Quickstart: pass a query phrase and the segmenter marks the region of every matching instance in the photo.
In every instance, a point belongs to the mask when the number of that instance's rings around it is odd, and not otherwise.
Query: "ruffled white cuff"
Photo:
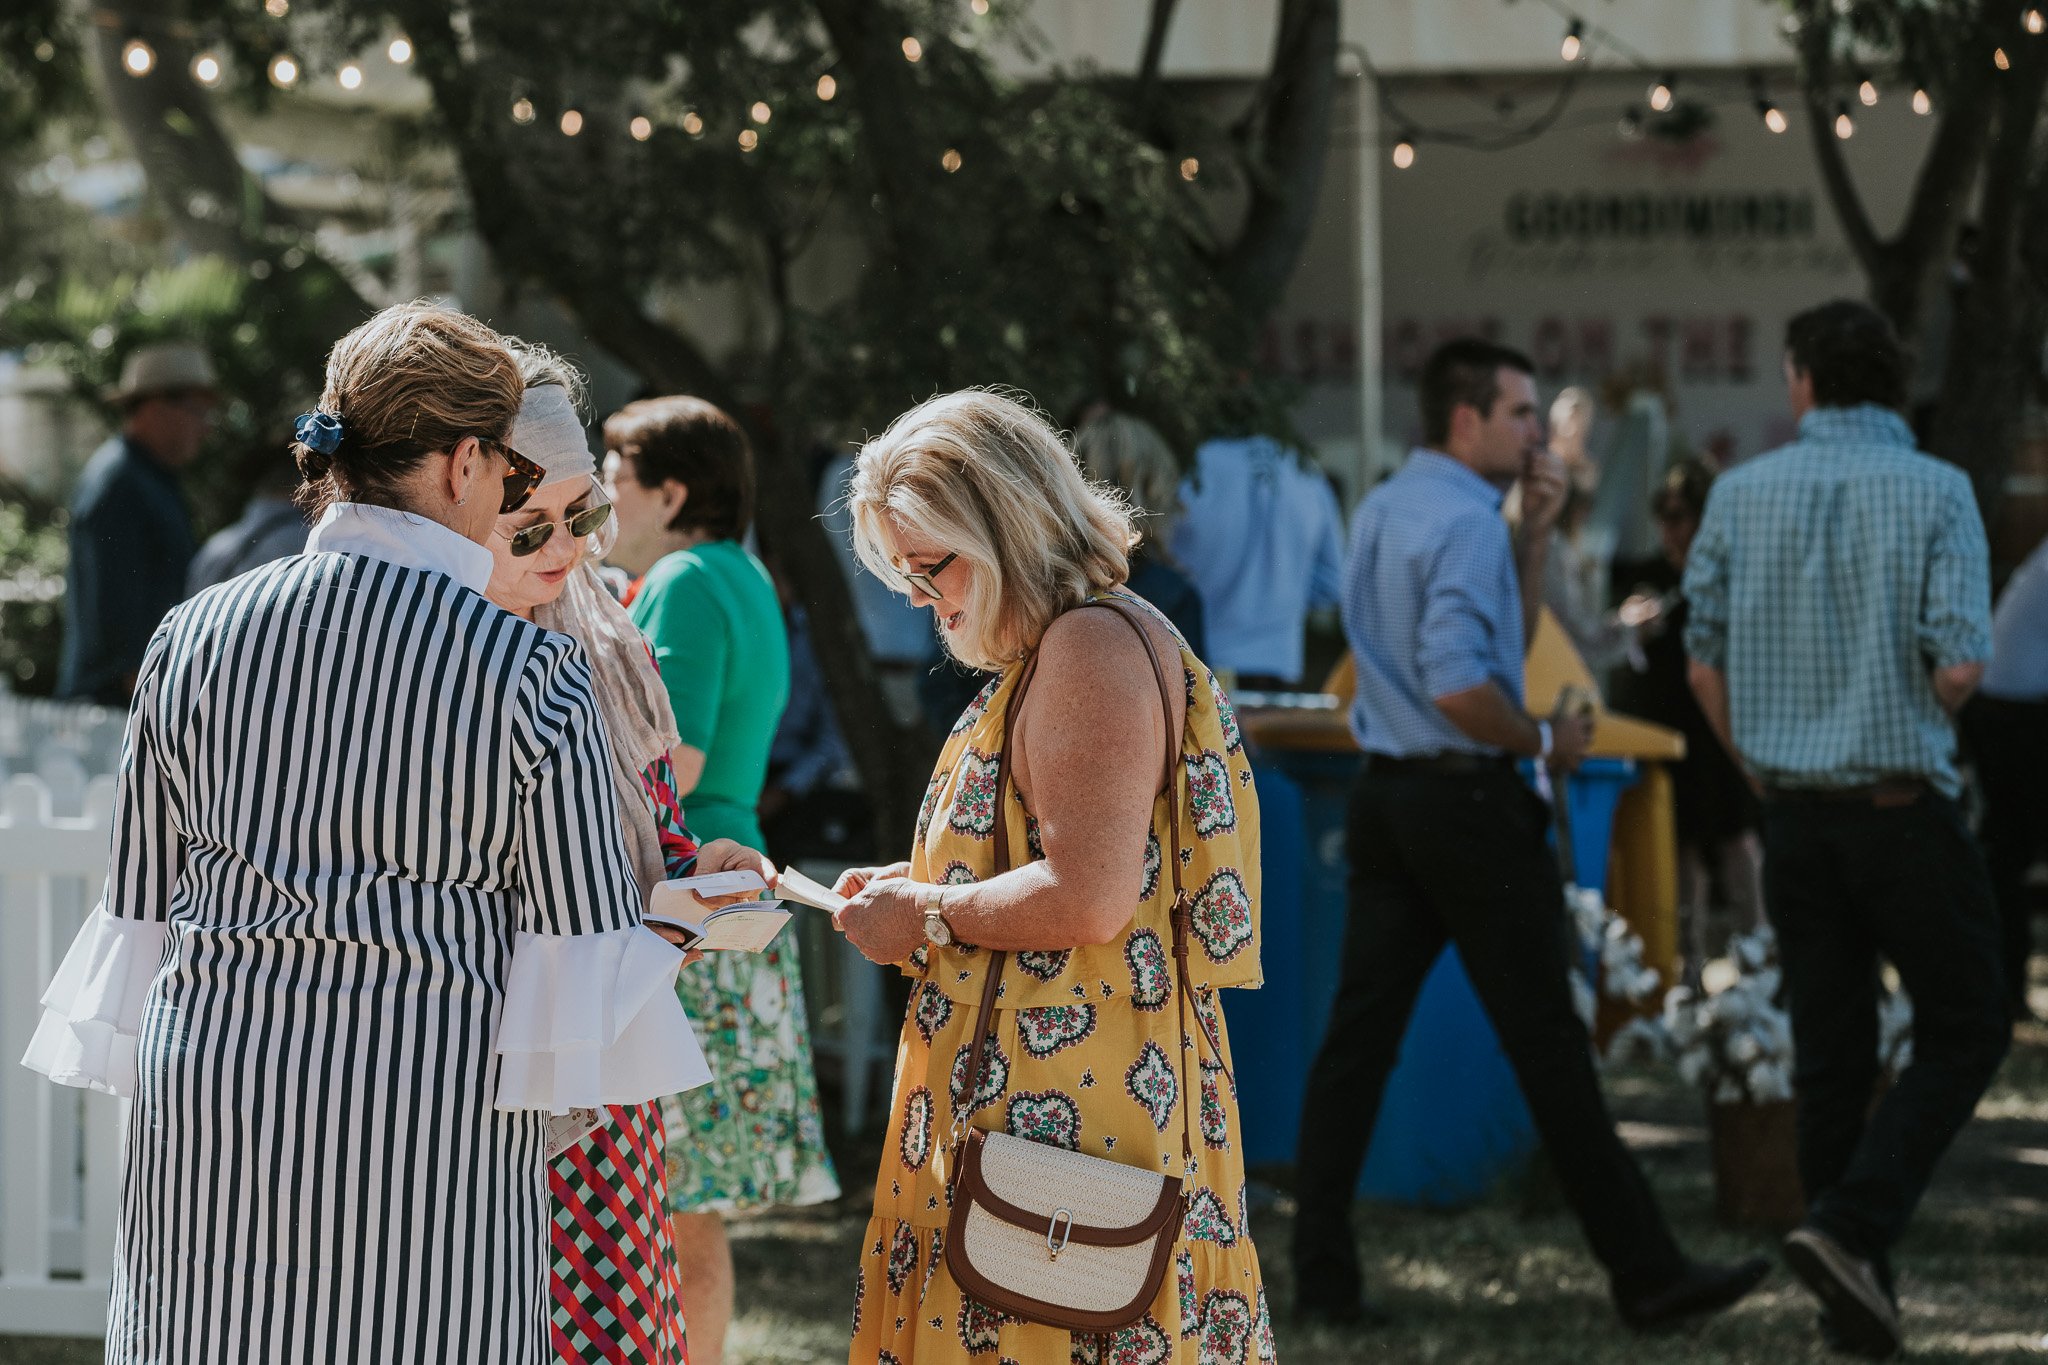
[[[495,1107],[502,1110],[536,1109],[559,1115],[573,1108],[639,1103],[708,1084],[711,1074],[673,984],[684,955],[663,937],[641,925],[628,929],[572,936],[519,933],[515,941],[496,1047],[501,1060]]]
[[[146,994],[161,966],[168,928],[165,922],[117,918],[97,907],[80,928],[42,999],[43,1011],[22,1063],[58,1083],[131,1098],[136,1088],[140,1028]]]

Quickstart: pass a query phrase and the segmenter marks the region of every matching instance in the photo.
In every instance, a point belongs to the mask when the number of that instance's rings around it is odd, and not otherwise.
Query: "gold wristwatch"
[[[925,904],[924,923],[924,935],[930,943],[940,946],[948,946],[954,942],[953,934],[943,916],[943,887],[934,886],[928,892]]]

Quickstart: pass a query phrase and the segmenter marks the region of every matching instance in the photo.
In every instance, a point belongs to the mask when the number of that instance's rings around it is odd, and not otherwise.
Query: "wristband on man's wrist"
[[[1539,734],[1539,752],[1537,756],[1540,760],[1547,760],[1552,754],[1554,737],[1552,727],[1548,721],[1539,720],[1536,722]]]

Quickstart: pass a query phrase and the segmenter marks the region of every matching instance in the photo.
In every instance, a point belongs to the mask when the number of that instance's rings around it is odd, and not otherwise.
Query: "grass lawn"
[[[1363,1337],[1298,1332],[1285,1319],[1290,1200],[1276,1192],[1252,1216],[1275,1306],[1281,1360],[1302,1365],[1365,1361],[1618,1365],[1649,1360],[1693,1363],[1835,1361],[1817,1342],[1811,1299],[1782,1269],[1738,1309],[1689,1333],[1645,1339],[1626,1332],[1609,1309],[1604,1280],[1567,1213],[1539,1195],[1508,1193],[1492,1204],[1455,1214],[1365,1209],[1358,1220],[1375,1292],[1398,1317],[1397,1325]],[[2048,1360],[2048,1026],[2024,1025],[1997,1083],[1945,1163],[1898,1257],[1910,1355],[1920,1361],[2033,1362]],[[740,1309],[728,1358],[735,1363],[844,1361],[857,1243],[866,1218],[868,1174],[875,1166],[872,1142],[842,1160],[850,1198],[822,1209],[742,1220],[734,1225]],[[1728,1258],[1772,1249],[1772,1238],[1715,1225],[1703,1112],[1698,1097],[1661,1070],[1619,1074],[1609,1079],[1611,1101],[1685,1245],[1696,1254]],[[97,1343],[0,1338],[0,1365],[71,1365],[99,1358]],[[2037,1002],[2048,1003],[2048,977],[2038,977]]]

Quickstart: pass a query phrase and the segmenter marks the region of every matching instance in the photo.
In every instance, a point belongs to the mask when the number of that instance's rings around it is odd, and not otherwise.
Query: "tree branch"
[[[1293,273],[1314,222],[1328,151],[1330,118],[1334,102],[1339,10],[1336,0],[1283,0],[1271,66],[1255,106],[1265,113],[1250,177],[1251,199],[1243,229],[1221,264],[1222,276],[1234,299],[1250,319],[1261,318],[1273,308]]]
[[[1153,0],[1136,81],[1134,100],[1137,124],[1141,129],[1150,125],[1164,48],[1179,0]]]
[[[1847,167],[1841,142],[1833,133],[1834,111],[1826,104],[1833,77],[1832,18],[1825,0],[1802,0],[1796,7],[1800,23],[1801,91],[1811,139],[1826,190],[1846,238],[1866,273],[1874,282],[1890,275],[1890,256]]]
[[[132,145],[149,191],[167,217],[177,237],[191,250],[241,263],[274,262],[286,241],[304,251],[306,262],[300,269],[320,278],[306,296],[319,299],[324,323],[339,337],[373,310],[348,279],[319,253],[310,234],[247,173],[214,117],[210,98],[189,75],[193,48],[175,25],[183,10],[162,0],[130,0],[124,13],[149,33],[158,58],[148,75],[133,77],[121,64],[126,31],[106,24],[93,24],[94,69],[105,102]]]

